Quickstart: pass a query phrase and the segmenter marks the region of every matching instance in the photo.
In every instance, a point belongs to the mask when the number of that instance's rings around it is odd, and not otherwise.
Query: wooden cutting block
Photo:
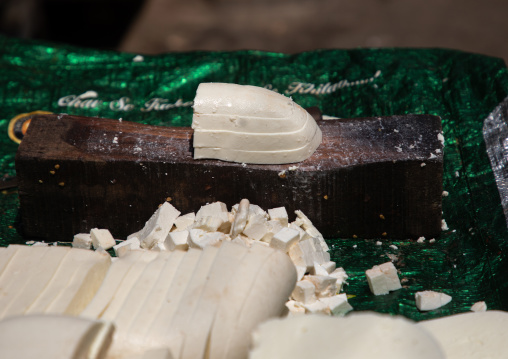
[[[443,163],[441,122],[439,117],[428,115],[411,115],[369,118],[317,120],[323,134],[323,142],[313,155],[303,162],[284,165],[252,165],[211,160],[194,160],[192,154],[192,129],[187,127],[159,127],[118,120],[61,115],[40,115],[34,117],[16,155],[16,168],[19,186],[21,230],[24,235],[52,241],[71,241],[74,234],[96,228],[108,228],[116,238],[122,238],[141,229],[160,204],[167,200],[184,214],[196,210],[208,202],[221,201],[231,206],[245,198],[265,209],[285,206],[291,216],[298,209],[304,212],[325,237],[405,238],[434,237],[440,235]]]

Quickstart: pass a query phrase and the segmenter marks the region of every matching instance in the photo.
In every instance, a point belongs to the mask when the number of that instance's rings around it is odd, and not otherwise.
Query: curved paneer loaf
[[[322,140],[322,133],[312,116],[304,109],[285,96],[267,89],[253,86],[222,83],[202,83],[198,87],[194,101],[194,111],[192,127],[194,131],[193,143],[195,159],[204,158],[213,158],[228,161],[245,163],[266,164],[279,164],[299,162],[304,160],[311,156],[320,144]]]
[[[444,350],[447,359],[507,358],[508,326],[508,312],[494,310],[485,312],[471,312],[458,314],[446,317],[419,322],[417,325],[425,329],[434,336]]]
[[[362,359],[366,358],[387,359],[446,359],[441,348],[437,342],[428,332],[411,321],[401,316],[394,316],[368,312],[364,312],[342,317],[331,317],[320,315],[303,315],[271,320],[263,323],[253,332],[253,346],[249,355],[249,359],[258,359],[273,358],[282,359],[335,358]]]
[[[112,340],[114,326],[110,323],[71,316],[57,315],[27,315],[23,316],[13,316],[0,321],[0,358],[23,358],[55,359],[59,358],[72,359],[97,359],[106,358],[107,352]]]

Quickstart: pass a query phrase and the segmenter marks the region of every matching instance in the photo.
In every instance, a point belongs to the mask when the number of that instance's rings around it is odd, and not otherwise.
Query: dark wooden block
[[[207,202],[222,201],[231,206],[245,198],[265,209],[282,206],[292,215],[296,209],[303,210],[325,237],[406,238],[438,236],[441,230],[441,209],[443,162],[440,118],[428,115],[412,115],[372,118],[342,119],[317,121],[323,133],[323,142],[310,158],[300,163],[284,165],[249,165],[212,160],[196,160],[192,159],[191,128],[149,126],[125,121],[64,115],[41,115],[33,118],[16,156],[16,168],[19,186],[21,228],[24,235],[52,241],[71,241],[74,234],[96,227],[109,229],[117,239],[141,229],[160,203],[168,200],[184,214],[198,209]]]

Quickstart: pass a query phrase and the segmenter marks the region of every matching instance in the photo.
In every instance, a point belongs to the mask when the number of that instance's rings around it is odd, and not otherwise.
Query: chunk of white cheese
[[[287,359],[334,358],[363,359],[367,358],[388,359],[444,359],[445,355],[436,341],[428,332],[407,319],[400,316],[392,316],[365,312],[363,313],[354,313],[342,318],[319,315],[313,315],[293,316],[282,319],[272,319],[261,324],[253,333],[253,344],[249,355],[249,359],[263,359],[268,358]]]
[[[288,214],[285,207],[276,207],[278,208],[273,208],[268,210],[268,213],[270,217],[270,220],[275,220],[279,222],[282,226],[287,227],[289,222],[288,221]]]
[[[267,223],[267,219],[263,216],[259,214],[255,214],[250,216],[249,216],[248,220],[243,230],[243,234],[250,238],[258,241],[262,239],[268,232],[269,234],[270,229]]]
[[[213,246],[217,247],[221,245],[222,241],[227,240],[227,236],[221,232],[209,232],[199,229],[191,229],[189,232],[188,244],[190,248],[202,249],[208,246]]]
[[[189,232],[188,230],[182,230],[180,231],[174,231],[169,233],[164,243],[166,248],[171,251],[178,250],[187,250],[188,248]]]
[[[339,294],[328,297],[319,298],[319,301],[327,305],[330,314],[337,316],[342,316],[354,309],[348,302],[346,294]]]
[[[113,237],[109,231],[108,229],[103,229],[93,228],[90,232],[90,237],[91,235],[92,242],[94,249],[102,248],[105,250],[107,250],[113,247],[116,243]]]
[[[114,326],[110,323],[69,316],[55,315],[28,315],[24,316],[13,316],[0,321],[0,358],[20,358],[55,359],[59,358],[72,359],[101,359],[106,357],[108,349],[111,343],[114,330]]]
[[[259,87],[220,83],[202,83],[198,87],[194,101],[194,111],[192,127],[194,131],[194,158],[213,158],[244,163],[289,163],[302,161],[310,156],[321,143],[322,135],[320,129],[310,114],[287,97],[266,89]]]
[[[161,243],[165,240],[180,212],[176,209],[168,202],[164,202],[155,212],[152,216],[146,223],[143,229],[138,233],[138,237],[141,243],[141,248],[150,249],[156,245],[156,243]]]
[[[270,245],[271,247],[282,251],[286,253],[292,245],[299,241],[300,235],[299,237],[299,232],[295,230],[288,227],[283,228],[274,235],[270,241]]]
[[[366,275],[371,292],[376,295],[383,295],[387,294],[391,291],[397,290],[401,288],[401,286],[396,269],[392,262],[387,262],[380,265],[377,265],[366,271]]]
[[[114,246],[113,247],[116,257],[120,257],[124,256],[127,252],[133,250],[140,249],[140,242],[138,238],[136,237],[132,237]]]
[[[231,228],[231,236],[234,237],[242,233],[247,223],[249,212],[250,203],[248,199],[242,199],[236,207],[236,211],[232,211],[234,216],[233,222]]]
[[[311,282],[307,280],[302,280],[297,282],[295,287],[291,295],[294,300],[304,304],[309,304],[315,302],[317,298],[315,293],[316,289],[315,285]]]
[[[485,302],[484,301],[480,301],[475,303],[471,306],[470,310],[474,312],[483,312],[487,311],[487,306]]]
[[[417,308],[422,311],[428,311],[437,309],[451,302],[452,297],[444,293],[432,291],[423,291],[415,293],[415,299]]]
[[[196,216],[194,212],[192,212],[184,215],[182,215],[175,219],[174,224],[175,228],[176,226],[176,231],[181,231],[185,230],[191,225],[194,223]]]
[[[320,245],[325,252],[329,250],[329,248],[327,244],[322,235],[312,223],[308,217],[301,211],[296,209],[295,213],[302,223],[301,226],[310,236],[318,239]]]
[[[314,275],[306,275],[303,279],[309,281],[314,284],[315,288],[315,293],[317,297],[323,297],[335,295],[337,291],[336,281],[337,282],[335,277],[328,276]]]
[[[79,233],[75,235],[74,234],[72,245],[75,248],[90,249],[92,246],[92,239],[90,233]]]

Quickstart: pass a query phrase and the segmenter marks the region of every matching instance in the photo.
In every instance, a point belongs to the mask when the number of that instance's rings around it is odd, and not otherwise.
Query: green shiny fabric
[[[443,216],[449,228],[435,242],[395,241],[384,237],[380,246],[374,240],[346,238],[328,239],[333,260],[351,276],[345,289],[355,310],[372,310],[402,315],[419,320],[467,311],[475,301],[485,300],[489,308],[508,310],[508,233],[498,193],[482,137],[482,121],[508,95],[508,72],[503,60],[474,54],[442,49],[366,49],[313,51],[294,55],[254,51],[173,53],[140,57],[133,54],[100,51],[0,37],[0,176],[15,176],[14,157],[18,145],[9,139],[7,130],[10,119],[19,114],[39,110],[79,115],[115,118],[155,125],[190,126],[192,114],[191,102],[199,82],[227,82],[265,86],[290,96],[304,107],[319,106],[324,114],[339,117],[355,117],[427,113],[442,116],[445,141],[445,163],[444,188],[450,194],[443,198]],[[375,296],[370,293],[364,271],[391,258],[399,270],[403,288],[384,296]],[[18,205],[16,188],[0,193],[0,244],[23,243],[29,239],[20,237],[16,229]],[[453,297],[452,302],[443,308],[424,314],[415,308],[414,293],[421,290],[443,291]],[[71,101],[86,93],[89,101]]]

